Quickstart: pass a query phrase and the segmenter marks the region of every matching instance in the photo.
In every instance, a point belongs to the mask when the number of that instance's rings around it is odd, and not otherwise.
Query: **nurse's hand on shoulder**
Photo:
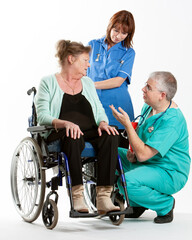
[[[127,153],[127,158],[129,162],[133,163],[137,162],[136,156],[134,152],[131,152],[131,150],[128,150]]]
[[[100,137],[102,135],[102,131],[106,131],[109,135],[113,134],[111,135],[119,135],[119,133],[116,129],[115,127],[112,127],[108,125],[109,124],[104,121],[101,121],[98,128],[98,133]]]

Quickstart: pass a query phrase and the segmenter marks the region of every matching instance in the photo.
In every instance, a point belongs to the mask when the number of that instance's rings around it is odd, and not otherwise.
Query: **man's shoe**
[[[143,214],[146,209],[147,211],[147,208],[141,207],[133,207],[133,213],[127,214],[125,214],[125,218],[138,218]]]
[[[161,224],[164,223],[169,223],[173,221],[173,211],[175,204],[175,199],[173,205],[173,206],[170,212],[163,216],[156,216],[158,217],[154,218],[154,222],[157,223]]]

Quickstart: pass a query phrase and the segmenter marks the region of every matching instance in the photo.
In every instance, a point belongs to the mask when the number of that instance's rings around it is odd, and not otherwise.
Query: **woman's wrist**
[[[105,121],[101,121],[99,124],[99,126],[103,125],[107,125],[109,124]]]

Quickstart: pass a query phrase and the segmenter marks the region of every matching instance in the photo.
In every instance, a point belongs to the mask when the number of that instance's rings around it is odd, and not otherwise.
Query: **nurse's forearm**
[[[95,82],[95,85],[96,89],[110,89],[120,87],[122,84],[126,79],[125,77],[125,79],[121,77],[116,77],[114,78],[113,78],[101,81]]]
[[[152,148],[144,143],[138,136],[133,127],[130,125],[131,126],[126,126],[126,130],[128,135],[129,141],[130,145],[131,144],[133,151],[134,151],[138,161],[141,162],[143,162],[149,159],[158,153],[158,151],[156,149]]]

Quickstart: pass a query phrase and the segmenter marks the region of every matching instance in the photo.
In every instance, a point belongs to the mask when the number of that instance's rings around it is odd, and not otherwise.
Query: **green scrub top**
[[[155,123],[155,120],[162,114],[160,113],[155,115],[148,118],[148,116],[151,110],[147,104],[144,104],[141,114],[143,114],[146,112],[143,123],[137,128],[137,133],[141,140],[147,145],[157,150],[159,154],[157,154],[142,164],[149,164],[155,166],[161,167],[167,171],[173,171],[175,170],[183,175],[185,180],[187,180],[190,168],[190,164],[191,160],[189,154],[189,148],[188,133],[186,121],[182,113],[179,108],[169,108]],[[151,133],[147,129],[153,125],[154,129]]]

